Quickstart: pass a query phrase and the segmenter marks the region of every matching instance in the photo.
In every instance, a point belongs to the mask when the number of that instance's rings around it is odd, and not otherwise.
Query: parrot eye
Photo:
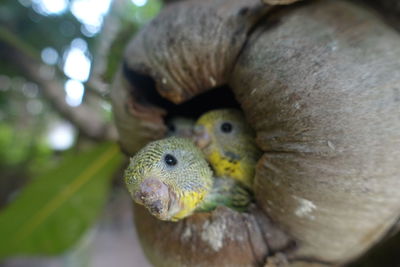
[[[164,158],[165,163],[169,166],[175,166],[177,164],[177,160],[174,156],[170,154],[166,154]]]
[[[225,133],[228,133],[232,132],[233,127],[232,124],[228,122],[223,122],[225,123],[222,123],[221,127],[221,131]]]

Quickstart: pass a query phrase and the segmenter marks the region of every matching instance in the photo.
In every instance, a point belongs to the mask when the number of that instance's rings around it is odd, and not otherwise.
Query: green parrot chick
[[[128,167],[125,172],[124,177],[126,185],[130,194],[134,201],[146,207],[151,214],[161,220],[176,221],[191,215],[200,204],[212,188],[213,182],[213,174],[201,151],[189,139],[174,137],[170,137],[165,139],[156,141],[150,143],[141,150],[132,158]]]

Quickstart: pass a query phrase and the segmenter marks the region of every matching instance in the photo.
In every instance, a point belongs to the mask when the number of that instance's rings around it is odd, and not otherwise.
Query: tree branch
[[[98,140],[113,140],[117,139],[117,133],[114,125],[108,123],[96,112],[87,105],[83,104],[77,107],[70,107],[65,101],[65,96],[64,89],[61,83],[53,77],[47,77],[43,70],[50,67],[43,64],[24,49],[24,46],[18,45],[18,38],[7,38],[13,35],[8,32],[5,39],[3,33],[5,29],[0,29],[0,53],[14,65],[19,68],[26,78],[38,84],[41,89],[43,94],[50,102],[55,109],[59,113],[73,124],[87,137]]]

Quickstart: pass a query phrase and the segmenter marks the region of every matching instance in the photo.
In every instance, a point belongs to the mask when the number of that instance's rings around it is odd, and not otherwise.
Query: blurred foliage
[[[0,123],[0,165],[2,169],[6,169],[19,168],[22,163],[32,168],[28,169],[34,173],[47,167],[49,162],[48,161],[52,153],[50,148],[43,139],[37,141],[35,137],[26,132],[16,135],[14,134],[14,130],[11,125],[4,123]]]
[[[133,5],[119,5],[111,11],[110,18],[118,17],[120,25],[118,33],[116,37],[113,41],[110,46],[109,52],[107,56],[107,67],[103,75],[103,79],[107,82],[111,82],[115,72],[117,70],[120,63],[122,59],[125,46],[135,33],[143,24],[147,22],[157,14],[161,8],[161,1],[150,0],[145,7],[140,7]]]
[[[103,75],[103,79],[107,82],[111,83],[114,75],[123,57],[124,47],[125,49],[125,44],[129,41],[136,29],[130,26],[124,26],[124,27],[119,33],[115,40],[114,39],[113,44],[110,48],[110,53],[108,54],[107,61],[107,67]]]
[[[50,120],[61,120],[42,95],[38,86],[25,79],[23,74],[12,63],[0,59],[0,167],[3,173],[15,171],[23,176],[45,169],[47,164],[52,165],[54,154],[46,139]],[[56,15],[45,15],[40,13],[35,5],[38,1],[20,0],[3,0],[0,4],[0,42],[6,40],[19,47],[33,57],[40,59],[41,51],[48,46],[55,49],[62,56],[69,48],[72,40],[80,38],[86,41],[95,59],[101,61],[96,56],[98,47],[105,37],[101,31],[96,36],[87,36],[82,30],[84,25],[73,15],[69,9]],[[129,0],[115,2],[105,22],[116,28],[115,38],[109,46],[106,56],[107,71],[104,76],[109,83],[122,58],[122,52],[127,42],[138,28],[156,14],[161,6],[161,1],[151,0],[143,7],[136,6]],[[111,120],[110,105],[106,99],[91,99],[90,105],[103,114],[105,119]],[[57,65],[58,73],[55,77],[62,83],[67,79],[62,72],[64,58],[60,55]],[[7,186],[4,182],[6,175],[2,175],[0,183],[3,189]],[[22,181],[27,177],[20,177]],[[70,6],[73,1],[69,1]]]
[[[78,241],[80,236],[93,222],[106,198],[106,193],[112,173],[121,165],[122,157],[116,144],[109,144],[105,143],[83,153],[73,153],[66,157],[58,167],[35,179],[24,188],[14,202],[7,207],[0,215],[0,235],[2,239],[0,246],[0,258],[18,254],[53,254],[62,252]]]
[[[158,13],[161,7],[161,0],[148,0],[144,6],[136,6],[132,0],[114,0],[111,5],[111,10],[104,19],[102,29],[97,33],[90,33],[85,22],[75,16],[71,9],[75,2],[84,2],[88,0],[68,0],[66,10],[56,14],[47,13],[40,9],[41,0],[1,0],[0,5],[0,226],[0,235],[3,241],[0,250],[1,257],[21,254],[39,254],[60,253],[69,248],[94,221],[106,198],[109,179],[121,163],[121,157],[115,145],[98,143],[100,140],[90,140],[78,133],[74,137],[73,147],[66,151],[61,151],[49,143],[49,135],[55,123],[65,121],[41,91],[40,86],[29,80],[28,76],[11,61],[7,61],[9,51],[3,49],[2,44],[12,45],[30,57],[42,61],[42,49],[51,48],[59,55],[51,70],[52,80],[58,81],[61,89],[68,78],[63,70],[67,53],[73,41],[79,39],[87,44],[86,56],[93,62],[92,67],[103,66],[100,73],[93,73],[89,79],[104,79],[100,82],[110,83],[122,59],[123,51],[127,42],[142,25]],[[111,120],[111,109],[106,94],[95,92],[98,88],[86,85],[83,103],[97,112],[107,121]],[[38,68],[38,73],[44,71]]]
[[[22,37],[22,35],[24,40],[29,41],[29,46],[39,52],[45,47],[50,45],[60,50],[66,46],[73,39],[82,35],[79,31],[81,24],[70,12],[66,12],[60,15],[46,16],[37,13],[33,8],[25,7],[16,1],[14,0],[3,0],[0,9],[0,23],[6,28]],[[85,38],[89,41],[91,39]]]

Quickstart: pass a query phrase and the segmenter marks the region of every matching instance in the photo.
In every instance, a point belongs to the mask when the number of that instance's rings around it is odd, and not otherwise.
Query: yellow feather
[[[180,192],[183,194],[180,196],[180,200],[182,204],[182,207],[179,212],[174,215],[171,219],[171,221],[177,221],[182,219],[192,214],[193,212],[199,205],[203,200],[207,192],[190,192],[184,193],[186,192]]]
[[[208,159],[210,163],[213,167],[216,176],[223,177],[229,177],[237,180],[249,188],[251,188],[253,183],[254,171],[254,166],[251,166],[251,164],[247,164],[243,161],[232,161],[227,158],[222,156],[223,155],[216,150],[209,155]]]
[[[202,142],[204,146],[202,148],[207,160],[211,165],[217,176],[228,177],[237,180],[251,190],[253,183],[255,170],[255,165],[261,154],[254,141],[255,135],[251,128],[246,122],[244,116],[240,111],[232,109],[221,109],[219,110],[213,110],[202,115],[197,121],[195,127],[200,127],[199,136],[195,137],[200,147]],[[231,131],[225,133],[221,127],[225,123],[229,123],[231,127]]]

